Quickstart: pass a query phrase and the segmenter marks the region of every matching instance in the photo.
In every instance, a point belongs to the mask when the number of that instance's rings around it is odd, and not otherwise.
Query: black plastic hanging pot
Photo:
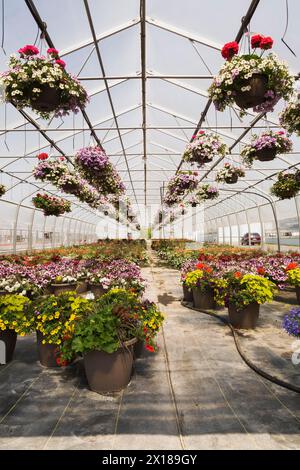
[[[264,149],[258,150],[255,155],[256,159],[263,162],[267,161],[271,161],[275,159],[276,155],[276,149],[274,148],[266,148]]]
[[[266,75],[258,73],[254,73],[251,78],[239,82],[239,88],[235,90],[235,94],[233,96],[234,100],[239,107],[243,109],[252,108],[261,104],[266,101],[265,93],[266,94],[268,90],[268,78]],[[246,86],[250,86],[250,89],[246,91],[242,91],[241,88]]]
[[[33,100],[31,104],[32,108],[41,112],[51,112],[55,110],[59,106],[61,94],[61,89],[54,87],[53,88],[48,85],[43,85],[45,86],[40,87],[42,91],[37,98]]]

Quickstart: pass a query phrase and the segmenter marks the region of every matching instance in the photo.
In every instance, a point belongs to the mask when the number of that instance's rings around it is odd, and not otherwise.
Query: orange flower
[[[298,266],[299,265],[295,262],[292,262],[288,264],[285,269],[287,270],[285,271],[293,270],[291,269],[296,269]]]
[[[265,269],[262,267],[258,267],[257,270],[258,274],[263,275],[265,274]]]
[[[234,277],[238,279],[241,278],[242,274],[242,273],[238,271],[234,273]]]

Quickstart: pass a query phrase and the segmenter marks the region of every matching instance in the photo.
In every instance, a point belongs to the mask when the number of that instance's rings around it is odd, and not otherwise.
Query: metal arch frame
[[[107,95],[110,105],[117,130],[122,150],[125,160],[134,195],[137,205],[139,211],[139,206],[135,192],[134,186],[131,178],[130,169],[128,163],[125,149],[118,123],[118,121],[115,109],[109,87],[102,58],[100,51],[99,45],[98,43],[93,21],[90,10],[88,0],[83,0],[90,29],[92,35],[96,53],[104,81],[105,87],[106,87]],[[31,0],[24,0],[29,1]]]
[[[257,193],[256,193],[252,191],[244,190],[241,192],[237,192],[234,190],[226,189],[222,189],[219,191],[235,193],[234,194],[233,196],[247,194],[251,194],[257,196],[259,196],[267,200],[271,207],[274,219],[277,236],[277,250],[280,254],[281,251],[280,236],[278,220],[276,211],[275,202],[272,197],[265,194]],[[227,198],[225,198],[225,199],[221,201],[211,205],[205,210],[207,210],[211,208],[220,203],[220,204],[227,200]],[[257,209],[259,207],[257,203],[256,204]]]

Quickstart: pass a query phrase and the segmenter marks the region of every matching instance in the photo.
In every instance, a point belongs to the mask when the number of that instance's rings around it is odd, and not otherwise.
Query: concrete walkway
[[[145,353],[136,363],[136,372],[130,385],[122,394],[112,397],[103,397],[88,390],[81,366],[56,371],[41,368],[37,361],[34,336],[18,340],[15,360],[6,366],[0,366],[0,449],[201,449],[300,449],[300,396],[269,383],[257,375],[246,366],[236,351],[229,330],[215,319],[194,311],[188,310],[180,305],[181,288],[178,283],[178,272],[165,268],[151,267],[143,270],[148,280],[148,297],[158,300],[167,317],[163,332],[159,337],[160,349],[158,354]],[[299,365],[295,375],[300,373]]]

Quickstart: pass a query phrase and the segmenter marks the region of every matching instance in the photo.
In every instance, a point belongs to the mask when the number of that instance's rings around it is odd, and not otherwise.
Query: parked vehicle
[[[261,243],[261,237],[259,233],[245,233],[241,239],[241,245],[260,245]]]

